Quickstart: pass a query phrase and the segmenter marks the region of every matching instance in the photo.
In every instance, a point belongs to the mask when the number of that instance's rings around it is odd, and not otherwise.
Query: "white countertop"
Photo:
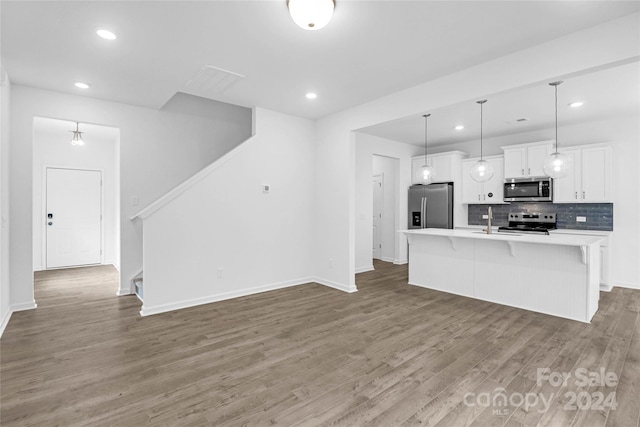
[[[557,245],[574,246],[584,246],[601,241],[605,237],[573,234],[552,234],[548,235],[505,233],[494,232],[491,234],[486,234],[478,230],[448,229],[429,228],[425,229],[405,230],[400,231],[408,237],[419,236],[437,236],[457,238],[467,238],[483,240],[493,240],[511,242],[531,243]]]

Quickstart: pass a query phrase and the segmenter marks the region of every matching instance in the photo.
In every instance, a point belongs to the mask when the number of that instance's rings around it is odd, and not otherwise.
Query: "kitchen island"
[[[407,236],[409,243],[409,284],[557,316],[583,322],[590,322],[598,308],[600,271],[599,254],[600,237],[572,235],[541,235],[500,233],[486,234],[479,230],[427,229],[400,231]]]

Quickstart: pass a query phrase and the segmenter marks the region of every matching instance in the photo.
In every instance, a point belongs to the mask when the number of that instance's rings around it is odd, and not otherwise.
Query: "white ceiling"
[[[640,65],[637,61],[617,66],[565,79],[558,87],[558,118],[560,125],[568,125],[583,122],[590,122],[622,115],[640,115]],[[488,138],[545,129],[553,127],[555,122],[555,99],[554,88],[545,82],[537,85],[488,97],[483,107],[483,136]],[[445,107],[434,111],[430,111],[428,139],[428,145],[440,145],[480,139],[480,108],[475,99],[468,102]],[[420,146],[424,145],[425,122],[422,115],[418,115],[361,129],[362,132],[393,140]],[[582,101],[584,105],[578,108],[570,108],[569,104],[576,101]],[[460,123],[466,127],[459,132],[453,128]],[[527,121],[517,122],[522,118],[527,118]]]
[[[176,92],[181,91],[247,107],[257,106],[310,118],[318,118],[430,80],[639,10],[638,1],[337,1],[334,18],[324,30],[306,31],[297,27],[289,17],[285,1],[110,1],[1,1],[2,55],[5,67],[14,83],[160,109]],[[242,79],[223,92],[186,89],[185,85],[206,64],[244,75]],[[119,34],[117,41],[109,42],[94,36],[98,27],[108,28]],[[72,86],[75,81],[87,81],[93,86],[85,92]],[[487,119],[496,112],[495,102],[487,103]],[[303,96],[309,91],[317,92],[318,98],[312,102]],[[414,141],[415,134],[402,137]],[[544,105],[545,112],[549,108],[546,97]]]

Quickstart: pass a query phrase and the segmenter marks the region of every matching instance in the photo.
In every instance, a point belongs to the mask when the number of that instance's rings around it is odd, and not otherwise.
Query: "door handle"
[[[575,194],[575,198],[577,201],[578,197],[578,193],[576,190]]]
[[[49,221],[51,222],[48,222],[48,225],[51,226],[53,225],[53,222]]]

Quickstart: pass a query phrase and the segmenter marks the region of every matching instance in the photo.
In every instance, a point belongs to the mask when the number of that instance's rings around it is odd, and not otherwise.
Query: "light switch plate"
[[[587,222],[586,217],[584,216],[577,216],[576,218],[576,222]]]

